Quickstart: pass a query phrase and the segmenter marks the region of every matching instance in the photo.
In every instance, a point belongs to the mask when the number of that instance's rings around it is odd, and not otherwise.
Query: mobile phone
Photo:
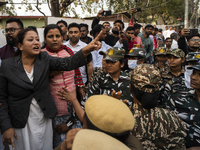
[[[140,12],[141,10],[141,8],[135,8],[137,12]]]
[[[112,14],[111,10],[107,10],[109,11],[103,11],[102,14],[104,16],[110,16]]]
[[[190,35],[194,35],[198,34],[198,29],[190,29]]]
[[[120,32],[120,37],[123,38],[124,38],[124,32]]]

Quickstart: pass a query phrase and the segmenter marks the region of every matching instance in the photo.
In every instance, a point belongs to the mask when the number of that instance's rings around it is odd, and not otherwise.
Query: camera
[[[102,14],[104,16],[110,16],[112,14],[111,10],[107,10],[109,11],[103,11]]]
[[[137,12],[140,12],[141,10],[141,8],[135,8]]]

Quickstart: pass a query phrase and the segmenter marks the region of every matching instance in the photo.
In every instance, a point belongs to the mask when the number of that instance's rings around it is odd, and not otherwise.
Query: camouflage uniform
[[[188,89],[185,84],[185,78],[183,77],[177,77],[179,78],[175,78],[166,83],[162,88],[161,86],[161,96],[160,100],[161,99],[159,104],[164,106],[168,106],[167,105],[169,98],[172,94],[173,93],[178,92],[176,91],[187,91]],[[184,93],[186,94],[188,92]]]
[[[86,96],[81,103],[82,106],[84,107],[84,106],[86,99],[93,95],[108,94],[106,95],[112,96],[112,93],[114,89],[116,92],[121,92],[121,101],[126,100],[128,101],[126,103],[129,107],[132,103],[132,99],[133,99],[131,94],[129,91],[129,87],[130,79],[128,73],[122,72],[121,70],[119,77],[119,78],[116,82],[114,81],[109,73],[103,73],[99,75],[101,76],[96,77],[92,83],[91,83],[86,92]],[[114,61],[112,62],[117,62],[119,59],[124,58],[125,51],[123,49],[112,47],[114,48],[110,48],[105,54],[106,54],[105,60]]]
[[[199,113],[200,107],[200,103],[195,93],[195,90],[191,90],[190,89],[186,90],[181,90],[173,91],[167,102],[167,105],[178,114],[179,117],[186,123],[187,127],[187,135],[185,139],[186,141],[186,145],[187,147],[200,146],[200,111]],[[193,69],[200,70],[200,60],[198,60],[195,66],[191,66],[187,68],[189,69]]]
[[[186,128],[184,124],[180,118],[178,117],[176,113],[167,109],[156,107],[149,109],[144,109],[142,105],[139,103],[133,103],[132,107],[131,105],[131,110],[136,121],[132,134],[142,142],[144,149],[152,150],[165,149],[185,149],[185,144],[184,137],[186,136],[185,131]],[[158,91],[161,77],[160,76],[159,71],[152,65],[144,64],[138,66],[132,71],[131,76],[131,82],[134,87],[137,88],[142,91],[149,93],[153,93],[157,91]],[[151,86],[147,88],[148,85],[152,85]]]
[[[109,73],[102,73],[100,77],[96,78],[95,79],[90,87],[86,92],[86,97],[81,103],[82,106],[84,106],[85,100],[91,96],[94,95],[106,94],[110,96],[112,96],[112,91],[115,90],[116,92],[120,91],[121,93],[121,101],[126,99],[127,100],[127,104],[129,107],[132,103],[132,98],[133,100],[131,93],[129,91],[129,87],[130,79],[128,75],[128,73],[122,72],[121,72],[118,80],[115,82],[112,78]]]
[[[165,64],[164,68],[161,68],[157,65],[159,64],[155,62],[153,65],[156,67],[154,68],[156,68],[161,72],[159,73],[166,72],[167,71],[169,66],[166,64]]]
[[[187,127],[186,131],[187,135],[185,139],[186,143],[186,147],[200,146],[200,111],[199,113],[200,107],[200,103],[195,94],[195,90],[191,90],[187,89],[189,90],[182,90],[184,91],[178,90],[180,91],[174,91],[167,103],[168,106],[177,113],[180,118],[185,122]]]
[[[159,91],[160,89],[159,105],[161,105],[165,107],[166,107],[166,103],[167,99],[169,93],[167,92],[170,90],[166,89],[169,87],[170,88],[168,84],[166,87],[166,85],[169,81],[176,86],[176,85],[185,82],[183,81],[182,81],[184,77],[185,69],[183,65],[182,68],[178,76],[175,75],[171,72],[170,67],[171,66],[168,66],[165,71],[161,73],[162,81],[161,86],[160,84],[160,88]],[[174,55],[176,57],[182,58],[185,57],[185,53],[180,49],[171,49],[173,50],[169,50],[168,49],[167,54]],[[177,79],[178,78],[180,79]]]
[[[103,72],[103,68],[101,67],[96,67],[93,71],[93,73],[90,80],[85,88],[86,92],[88,88],[90,88],[96,78],[98,78],[102,75],[101,74],[105,73]]]
[[[183,66],[180,73],[178,76],[175,76],[171,71],[169,65],[166,69],[166,71],[161,73],[162,79],[163,79],[163,83],[164,85],[169,81],[174,78],[180,77],[184,77],[184,74],[185,70]],[[167,55],[174,55],[175,57],[179,57],[183,58],[185,57],[185,53],[180,49],[174,49],[167,51]]]
[[[154,54],[155,56],[160,55],[166,55],[167,49],[164,47],[160,47],[154,50]],[[158,64],[156,61],[154,64],[155,68],[159,69],[162,74],[162,72],[166,72],[166,71],[168,67],[168,66],[169,65],[165,64],[164,68],[159,68]]]
[[[159,105],[166,106],[166,100],[168,99],[165,99],[169,96],[169,92],[170,90],[175,88],[175,89],[179,88],[180,84],[184,87],[184,85],[186,89],[184,77],[184,74],[185,70],[183,66],[182,69],[179,75],[180,76],[176,76],[172,74],[169,67],[168,67],[166,71],[161,73],[162,79],[162,83],[160,84],[160,88],[159,90],[160,92]],[[173,88],[171,87],[172,85],[173,87]]]
[[[95,69],[94,67],[93,73],[89,82],[88,83],[86,88],[85,89],[86,92],[88,88],[90,88],[96,78],[100,78],[98,77],[102,76],[100,75],[104,73],[104,69],[101,67],[96,67]],[[106,52],[102,51],[99,52],[100,55],[107,55],[109,51],[108,49]]]
[[[173,74],[172,73],[169,66],[168,65],[165,69],[165,71],[161,73],[162,79],[164,84],[165,84],[171,80],[178,77],[184,77],[185,68],[183,66],[180,73],[178,76],[176,76]]]
[[[166,83],[166,86],[165,84],[164,89],[162,95],[163,93],[163,99],[164,105],[166,105],[168,100],[172,93],[176,93],[178,91],[183,91],[181,92],[182,94],[180,95],[187,94],[187,92],[183,92],[188,90],[187,86],[186,88],[185,78],[181,76],[182,77],[175,78]],[[189,52],[186,57],[186,62],[196,61],[200,59],[200,52]]]
[[[134,117],[136,121],[134,128],[132,132],[133,135],[142,142],[144,149],[155,150],[162,149],[166,150],[167,149],[179,149],[184,148],[185,145],[184,136],[186,136],[185,131],[185,126],[182,121],[176,114],[176,113],[167,109],[156,107],[148,110],[143,108],[142,107],[141,105],[133,103],[132,112]]]

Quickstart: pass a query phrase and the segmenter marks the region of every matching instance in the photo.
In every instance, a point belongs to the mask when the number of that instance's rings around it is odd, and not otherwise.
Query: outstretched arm
[[[95,17],[92,23],[91,29],[92,28],[93,29],[95,25],[97,25],[102,17],[103,17],[102,14],[104,10],[100,10],[97,15],[97,17]]]
[[[92,56],[91,53],[92,51],[100,49],[102,44],[101,43],[99,40],[103,33],[102,31],[101,31],[96,38],[81,50],[76,53],[76,54],[69,57],[60,58],[56,57],[53,57],[49,55],[45,52],[42,53],[46,53],[46,57],[48,57],[49,61],[49,63],[51,71],[66,71],[73,70],[77,68],[87,64],[92,60]]]

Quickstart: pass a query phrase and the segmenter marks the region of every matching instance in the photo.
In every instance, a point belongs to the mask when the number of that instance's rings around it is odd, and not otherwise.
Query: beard
[[[81,37],[79,38],[83,39],[87,38],[87,35],[81,35]]]
[[[117,34],[118,36],[119,32],[120,31],[113,29],[112,29],[112,33],[115,34]]]
[[[152,34],[152,32],[145,32],[148,36]]]
[[[130,36],[126,36],[126,37],[130,42],[131,38]]]
[[[8,45],[13,46],[15,45],[15,40],[12,36],[8,36],[7,38],[6,36],[6,40]]]
[[[79,36],[79,38],[71,37],[69,38],[72,43],[78,43],[78,42],[80,38]]]
[[[190,47],[193,49],[199,49],[199,45],[195,45],[195,46]]]
[[[171,47],[171,44],[166,44],[166,47]]]

